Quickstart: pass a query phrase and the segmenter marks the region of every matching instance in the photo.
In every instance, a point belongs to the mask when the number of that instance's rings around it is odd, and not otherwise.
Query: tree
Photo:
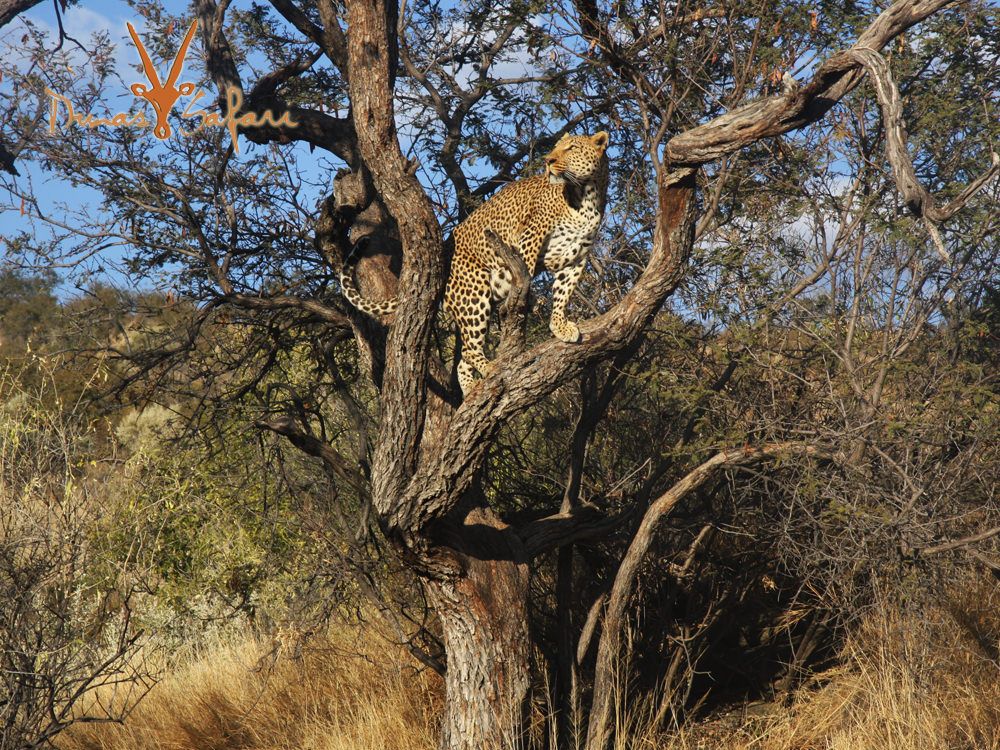
[[[40,107],[33,118],[13,123],[5,117],[4,122],[4,132],[0,145],[0,169],[14,176],[19,174],[14,161],[22,151],[29,145],[32,136],[42,119],[42,111]],[[0,28],[6,26],[25,12],[39,4],[42,0],[5,0],[0,5]],[[60,6],[56,5],[56,13],[59,23],[61,40],[65,38],[65,33],[62,27],[60,11]],[[15,130],[19,141],[8,147],[12,135],[8,130]],[[4,107],[7,113],[17,111],[11,107]],[[19,98],[16,91],[12,98]]]
[[[244,10],[197,0],[206,73],[220,93],[238,90],[247,111],[290,115],[294,124],[241,129],[242,138],[261,146],[237,157],[226,133],[208,130],[163,144],[126,129],[47,136],[38,146],[52,167],[104,193],[109,214],[74,242],[36,248],[40,254],[91,257],[110,241],[129,246],[129,271],[149,277],[166,273],[176,293],[201,305],[186,327],[148,332],[145,348],[115,344],[125,388],[143,382],[182,389],[169,375],[182,367],[202,378],[207,404],[256,399],[259,425],[322,461],[414,576],[439,624],[447,665],[442,748],[516,746],[524,739],[533,681],[532,580],[554,554],[560,636],[553,657],[561,747],[571,745],[573,704],[589,697],[586,748],[607,748],[626,630],[634,623],[636,585],[664,518],[681,506],[743,485],[758,497],[779,490],[792,498],[816,471],[837,478],[883,449],[869,438],[891,369],[937,317],[946,294],[967,290],[995,228],[995,213],[985,207],[957,229],[950,223],[994,176],[981,135],[995,125],[995,81],[976,67],[996,56],[985,5],[969,4],[944,14],[916,52],[906,50],[902,35],[936,20],[946,0],[899,0],[884,10],[794,4],[777,11],[738,3],[691,8],[650,3],[490,4],[404,6],[383,2],[321,2],[313,9],[282,0]],[[446,229],[565,132],[612,123],[615,182],[600,275],[589,280],[590,317],[578,345],[525,336],[527,277],[509,303],[496,354],[497,370],[461,400],[448,361],[454,348],[436,318],[450,249]],[[704,267],[732,277],[755,299],[718,299],[715,313],[733,342],[744,324],[748,343],[712,374],[713,384],[648,421],[673,439],[638,452],[638,469],[597,473],[587,458],[614,399],[632,395],[630,376],[658,377],[650,334],[668,332],[661,309],[680,289],[694,300],[711,282]],[[973,138],[941,155],[927,142],[915,167],[902,125],[907,112],[892,76],[897,65],[920,86],[941,66],[985,96],[982,114],[967,113]],[[586,618],[574,611],[574,548],[619,534],[627,538]],[[344,306],[336,290],[335,272],[356,247],[360,285],[369,297],[399,296],[396,317],[385,327]],[[508,437],[574,383],[577,421],[550,432],[558,447]],[[749,383],[727,418],[710,413],[740,367],[770,356],[771,392],[758,402]],[[813,222],[815,264],[802,263],[803,244],[784,231],[760,237],[777,207]],[[853,393],[801,405],[811,367],[838,373]],[[800,183],[855,157],[857,185],[821,196]],[[288,358],[306,353],[316,379],[303,389],[266,381]],[[342,166],[330,191],[303,163],[296,142],[327,152]],[[557,484],[519,497],[510,490],[551,452]],[[915,498],[923,498],[930,465],[908,467],[886,453]],[[186,28],[154,5],[138,6],[152,27],[177,40]],[[976,42],[944,63],[934,45],[951,46],[961,21]],[[244,333],[207,351],[198,344],[221,321]],[[946,173],[969,188],[933,185],[954,198],[943,206],[921,185]],[[822,319],[790,303],[822,282],[828,299],[811,298]],[[836,366],[812,353],[829,342],[827,324],[841,340]],[[935,549],[917,526],[904,555]],[[78,92],[88,106],[99,103],[104,78]],[[873,299],[890,311],[885,320],[866,319],[865,304]],[[832,205],[840,208],[840,236],[824,236]],[[997,534],[988,527],[954,540],[962,547]],[[583,663],[593,664],[588,691],[573,687]],[[311,180],[324,193],[317,213],[306,202]],[[857,293],[849,310],[839,309],[847,276]],[[691,561],[705,537],[700,533],[680,550]],[[859,360],[856,337],[862,328],[873,341]],[[947,117],[920,130],[958,132]],[[872,81],[879,117],[858,86]],[[792,275],[774,260],[777,251],[797,261]],[[856,476],[838,486],[837,497],[867,481]],[[659,397],[655,384],[633,397],[652,403]],[[849,402],[847,428],[830,415]],[[757,484],[741,471],[753,468],[766,476]],[[866,296],[860,290],[875,280],[885,287]],[[264,59],[270,71],[247,83]],[[894,183],[900,200],[880,201]],[[889,161],[892,184],[875,164]],[[901,62],[885,62],[894,43]],[[522,452],[504,464],[498,452]],[[835,157],[836,139],[850,143]]]

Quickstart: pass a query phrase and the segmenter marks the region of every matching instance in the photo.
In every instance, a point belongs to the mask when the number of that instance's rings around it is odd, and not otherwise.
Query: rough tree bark
[[[413,498],[405,489],[423,455],[433,453],[447,429],[453,409],[445,394],[427,387],[427,373],[443,373],[441,363],[431,362],[430,338],[435,308],[441,292],[443,246],[440,230],[428,200],[400,150],[394,127],[392,90],[396,51],[395,7],[380,3],[351,3],[348,10],[349,28],[347,51],[351,97],[360,151],[379,195],[396,221],[403,252],[396,317],[387,339],[381,393],[382,426],[373,457],[373,505],[385,530],[422,576],[428,599],[440,619],[447,653],[446,704],[441,746],[458,750],[505,746],[523,734],[530,681],[530,638],[527,608],[527,560],[520,541],[468,486],[448,513],[422,518],[412,512]]]
[[[487,509],[473,509],[457,531],[463,538],[452,543],[469,548],[469,555],[454,550],[461,568],[453,576],[429,576],[424,583],[428,599],[440,618],[447,655],[446,701],[441,740],[441,748],[468,750],[492,747],[520,747],[525,732],[531,680],[530,659],[531,636],[528,625],[528,561],[521,544],[511,529]]]

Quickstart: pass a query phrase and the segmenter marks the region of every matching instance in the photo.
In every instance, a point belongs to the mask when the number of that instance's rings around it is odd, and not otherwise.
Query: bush
[[[42,394],[13,390],[9,374],[0,374],[0,392],[15,393],[0,405],[0,600],[5,604],[0,610],[0,750],[41,747],[73,722],[117,721],[151,684],[138,654],[139,634],[132,621],[133,598],[139,583],[128,564],[121,566],[113,579],[94,574],[105,566],[90,536],[103,507],[95,485],[81,480],[82,447],[88,443],[89,433],[69,415],[59,415],[41,408]],[[117,696],[113,706],[88,700],[99,689],[110,690]],[[89,706],[86,712],[78,711],[83,702]]]

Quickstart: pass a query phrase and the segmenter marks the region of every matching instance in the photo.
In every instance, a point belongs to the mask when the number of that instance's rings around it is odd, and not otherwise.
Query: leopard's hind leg
[[[585,268],[586,259],[585,257],[576,262],[553,271],[554,277],[552,310],[550,320],[550,331],[562,342],[575,343],[580,341],[581,336],[578,326],[566,318],[566,309],[572,295],[576,288]]]
[[[457,325],[462,344],[462,355],[458,365],[458,379],[463,395],[468,394],[475,382],[474,373],[478,372],[485,377],[492,372],[492,364],[485,354],[485,345],[491,308],[491,295],[490,272],[484,269],[465,268],[458,278],[453,271],[452,279],[462,278],[449,285],[446,295],[446,304]]]

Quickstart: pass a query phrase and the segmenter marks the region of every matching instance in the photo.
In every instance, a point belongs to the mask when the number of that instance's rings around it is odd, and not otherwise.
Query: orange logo
[[[146,100],[151,104],[156,115],[154,136],[163,141],[170,136],[171,132],[168,116],[179,97],[191,95],[195,89],[195,84],[188,82],[175,86],[182,71],[187,52],[198,26],[198,20],[194,19],[175,57],[165,84],[160,83],[155,66],[131,23],[127,21],[127,28],[140,56],[144,72],[150,84],[134,83],[130,88],[133,94]]]
[[[155,66],[132,24],[127,22],[127,28],[139,55],[148,83],[135,83],[130,86],[131,93],[149,103],[154,111],[153,135],[160,140],[167,140],[173,132],[168,117],[181,96],[195,95],[180,116],[185,120],[196,120],[196,126],[191,130],[181,130],[181,135],[190,136],[208,127],[224,127],[229,131],[235,152],[240,153],[237,137],[239,128],[252,128],[266,126],[278,128],[293,128],[298,126],[287,111],[277,118],[269,109],[259,113],[250,112],[239,114],[243,104],[243,95],[238,87],[226,87],[226,114],[222,115],[201,109],[191,111],[193,106],[205,93],[190,82],[177,83],[183,70],[185,59],[199,23],[195,18],[172,62],[165,82],[161,83]],[[148,128],[152,126],[141,110],[132,115],[122,112],[109,117],[102,117],[75,109],[70,99],[47,88],[46,92],[51,98],[49,132],[53,134],[57,130],[60,105],[65,108],[66,117],[64,124],[68,127],[76,126],[92,129],[102,126]]]

